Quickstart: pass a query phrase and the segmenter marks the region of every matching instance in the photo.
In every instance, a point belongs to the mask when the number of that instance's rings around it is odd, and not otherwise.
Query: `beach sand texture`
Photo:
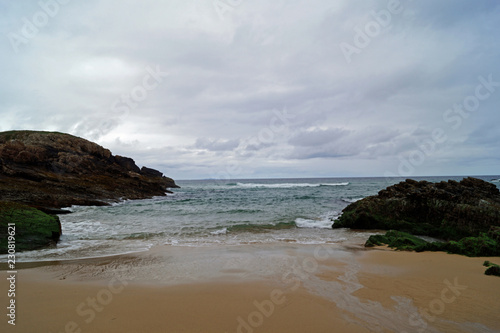
[[[195,248],[159,247],[147,252],[104,258],[59,262],[48,265],[32,264],[19,264],[16,292],[16,326],[9,325],[5,316],[0,325],[3,332],[260,332],[500,332],[500,278],[484,275],[483,261],[487,259],[495,262],[495,258],[472,258],[442,253],[397,252],[384,248],[366,250],[359,246],[280,245]],[[0,290],[8,291],[7,279],[1,279]]]

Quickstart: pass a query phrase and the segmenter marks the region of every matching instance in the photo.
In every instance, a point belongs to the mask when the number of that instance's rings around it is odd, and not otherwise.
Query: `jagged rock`
[[[119,165],[130,171],[137,173],[140,173],[141,169],[137,166],[135,162],[132,158],[124,157],[117,155],[115,157],[115,162]]]
[[[145,176],[150,177],[163,177],[163,173],[160,172],[160,171],[143,166],[140,170],[140,173]]]
[[[0,200],[24,203],[29,205],[50,208],[59,208],[74,205],[105,205],[109,202],[124,199],[141,199],[165,195],[168,188],[174,188],[178,187],[171,178],[154,176],[148,173],[143,173],[131,158],[119,156],[113,156],[109,150],[87,140],[67,134],[52,132],[24,131],[0,132]]]
[[[418,182],[410,179],[382,190],[375,196],[368,197],[347,206],[338,220],[333,224],[332,228],[341,228],[398,230],[420,235],[427,235],[445,239],[456,240],[470,236],[477,236],[484,232],[488,232],[491,226],[500,226],[500,192],[495,185],[479,179],[468,177],[459,182],[451,180],[447,182],[433,183],[422,181]]]

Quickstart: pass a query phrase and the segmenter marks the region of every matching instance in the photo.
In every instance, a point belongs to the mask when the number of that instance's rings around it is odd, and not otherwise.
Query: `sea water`
[[[173,189],[174,193],[164,197],[157,197],[146,200],[128,200],[101,207],[74,206],[69,208],[73,213],[60,216],[63,234],[56,247],[16,254],[18,261],[40,261],[88,258],[143,251],[158,245],[199,247],[203,246],[288,243],[305,244],[330,244],[346,242],[364,242],[372,232],[363,232],[344,229],[331,229],[332,225],[347,205],[368,196],[373,195],[390,185],[400,182],[405,178],[308,178],[304,179],[199,180],[176,181],[180,189]],[[413,179],[436,182],[449,179],[460,180],[464,177],[422,177]],[[489,176],[480,178],[489,181],[500,177]]]

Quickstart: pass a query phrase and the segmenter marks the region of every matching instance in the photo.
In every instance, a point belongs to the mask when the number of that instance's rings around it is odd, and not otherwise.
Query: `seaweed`
[[[411,234],[404,232],[392,230],[383,235],[371,235],[364,246],[369,247],[387,244],[388,246],[397,250],[403,250],[420,252],[427,251],[441,251],[453,254],[458,254],[473,257],[477,257],[500,256],[500,242],[498,238],[498,233],[500,229],[492,227],[489,233],[482,233],[476,237],[465,237],[457,241],[439,242],[428,242]]]
[[[386,244],[390,247],[399,250],[407,250],[412,251],[428,242],[422,239],[408,233],[400,231],[392,230],[383,235],[371,235],[365,244],[366,247],[370,247],[378,245],[382,245]]]

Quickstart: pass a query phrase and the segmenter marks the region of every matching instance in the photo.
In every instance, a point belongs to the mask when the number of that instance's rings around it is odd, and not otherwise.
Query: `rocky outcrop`
[[[34,208],[22,204],[0,201],[0,254],[7,254],[10,248],[12,253],[28,250],[33,250],[56,244],[61,234],[61,227],[59,219],[57,216],[46,214]]]
[[[489,262],[490,261],[485,261],[483,265],[483,266],[488,267],[486,271],[485,272],[486,275],[491,275],[500,276],[500,266],[496,264]]]
[[[74,205],[105,205],[112,201],[127,199],[141,199],[165,195],[169,188],[178,187],[172,179],[164,176],[161,172],[147,168],[140,169],[131,158],[113,155],[109,150],[87,140],[64,133],[29,131],[0,132],[0,200],[23,203],[37,207],[59,208]]]
[[[418,235],[426,235],[449,240],[459,240],[465,237],[476,236],[489,231],[491,226],[500,226],[500,192],[495,185],[479,179],[468,177],[459,182],[451,180],[447,182],[433,183],[423,181],[407,180],[381,191],[375,196],[368,197],[347,206],[338,220],[334,222],[332,228],[376,229],[395,230],[403,231]]]
[[[143,166],[140,170],[140,173],[148,177],[162,177],[163,175],[162,173],[154,169],[148,168]]]
[[[488,233],[482,233],[478,236],[465,237],[458,241],[439,242],[428,242],[422,239],[407,233],[393,230],[389,231],[384,235],[371,235],[365,244],[365,247],[369,247],[381,245],[387,245],[392,248],[399,250],[405,250],[421,252],[424,251],[442,251],[450,253],[463,255],[471,257],[485,257],[492,256],[496,257],[500,256],[500,228],[493,226]]]

